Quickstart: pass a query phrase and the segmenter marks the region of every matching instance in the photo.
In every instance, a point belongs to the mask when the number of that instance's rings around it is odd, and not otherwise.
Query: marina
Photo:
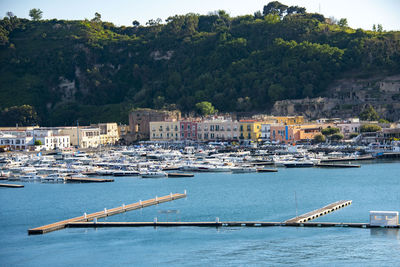
[[[387,237],[373,238],[377,235],[397,235],[398,226],[375,226],[368,222],[370,210],[399,210],[397,193],[400,188],[397,177],[400,165],[396,161],[378,158],[349,164],[345,161],[341,162],[321,163],[320,159],[328,159],[331,155],[308,152],[299,147],[296,153],[272,153],[265,151],[220,152],[214,147],[198,147],[187,153],[172,148],[149,145],[145,146],[112,148],[99,151],[64,152],[57,155],[5,154],[7,163],[1,166],[6,179],[25,186],[20,190],[1,190],[0,199],[4,204],[0,209],[5,216],[0,225],[4,230],[1,235],[1,243],[4,248],[0,253],[6,264],[11,265],[21,258],[33,265],[42,264],[56,264],[58,257],[46,253],[46,257],[34,258],[33,254],[53,250],[59,255],[87,253],[94,253],[105,263],[108,259],[103,252],[105,248],[112,253],[128,255],[133,252],[147,258],[146,263],[162,265],[183,257],[183,250],[188,252],[194,260],[212,264],[200,252],[209,249],[215,252],[214,259],[227,259],[221,255],[232,243],[248,257],[257,257],[268,250],[282,256],[281,248],[302,247],[323,242],[324,249],[333,249],[338,246],[347,247],[349,242],[357,236],[359,246],[367,250],[384,242],[397,246]],[[121,212],[122,203],[137,203],[138,199],[154,199],[155,192],[183,192],[185,188],[191,193],[181,201],[169,201],[159,205],[155,204],[133,212]],[[286,221],[312,211],[318,211],[325,203],[333,203],[339,199],[352,199],[352,204],[323,215],[313,212],[314,219],[304,222]],[[35,230],[35,226],[52,224],[63,218],[77,218],[91,215],[88,211],[99,211],[97,219],[76,221],[65,220],[53,231],[52,227]],[[71,183],[68,179],[75,177],[81,179],[109,179],[115,182]],[[295,161],[313,163],[313,167],[288,168],[282,163]],[[166,175],[159,178],[141,178],[148,172],[162,172]],[[156,243],[150,240],[156,240],[160,248],[156,254],[163,257],[149,261]],[[107,217],[104,210],[106,206],[119,208],[119,212]],[[61,182],[45,182],[43,178],[54,177],[63,177]],[[139,258],[127,256],[132,264],[144,264]],[[313,256],[320,264],[323,258],[317,250]],[[171,178],[175,174],[187,176],[195,175],[187,179]],[[344,263],[330,257],[331,262],[338,264]],[[268,165],[254,166],[253,162],[261,162]],[[343,261],[351,263],[353,254]],[[15,251],[16,246],[23,248],[17,255]],[[319,164],[330,165],[335,167],[318,167]],[[248,249],[255,244],[259,249]],[[300,256],[295,259],[305,264]],[[114,210],[106,208],[107,214]],[[361,167],[346,167],[358,164]],[[160,157],[153,160],[155,153]],[[42,245],[37,247],[39,239]],[[366,254],[359,252],[360,257]]]

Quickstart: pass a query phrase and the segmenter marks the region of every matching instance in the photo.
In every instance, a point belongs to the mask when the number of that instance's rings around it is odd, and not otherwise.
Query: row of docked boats
[[[311,153],[305,150],[289,151],[272,154],[269,150],[221,152],[214,148],[205,146],[184,150],[172,147],[164,148],[157,145],[144,145],[133,147],[117,147],[103,151],[89,153],[75,152],[64,152],[53,155],[39,155],[23,153],[4,154],[0,161],[0,176],[4,179],[18,179],[22,181],[59,182],[65,181],[65,177],[78,176],[101,176],[132,177],[153,178],[168,177],[168,172],[177,171],[181,173],[194,172],[216,173],[223,172],[235,174],[276,171],[276,167],[298,168],[315,166],[321,161],[329,159],[329,155]],[[344,155],[339,155],[344,159]]]

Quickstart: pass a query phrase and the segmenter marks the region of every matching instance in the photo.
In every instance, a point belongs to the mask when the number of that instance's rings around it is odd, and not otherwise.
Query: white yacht
[[[238,166],[236,167],[231,167],[232,174],[233,173],[248,173],[257,172],[257,169],[255,167],[247,166]]]
[[[167,174],[165,172],[159,171],[149,171],[141,173],[142,178],[158,178],[167,177]]]
[[[42,183],[55,183],[64,182],[64,175],[59,173],[53,173],[41,178]]]

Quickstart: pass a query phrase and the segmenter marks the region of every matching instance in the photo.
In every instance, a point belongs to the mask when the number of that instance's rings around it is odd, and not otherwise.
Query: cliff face
[[[391,76],[378,75],[367,78],[349,78],[337,80],[329,86],[325,97],[277,101],[273,107],[272,113],[276,115],[303,115],[313,119],[323,117],[340,117],[345,118],[359,115],[362,110],[369,104],[373,106],[380,116],[390,120],[395,121],[400,119],[400,75],[389,75]]]

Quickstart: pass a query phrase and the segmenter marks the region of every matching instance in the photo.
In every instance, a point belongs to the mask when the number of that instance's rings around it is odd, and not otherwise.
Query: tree
[[[34,125],[38,123],[38,118],[37,114],[35,110],[32,106],[26,105],[22,105],[24,106],[15,106],[8,108],[4,109],[1,113],[0,118],[0,125],[5,126],[14,126],[17,124],[20,126],[29,126]]]
[[[351,138],[351,139],[356,137],[360,134],[354,132],[352,133],[350,133],[349,138]]]
[[[39,21],[42,17],[43,12],[39,9],[34,8],[29,11],[29,15],[32,19],[34,21]]]
[[[374,23],[372,29],[375,33],[376,31],[376,25]]]
[[[35,146],[39,146],[43,144],[42,143],[41,140],[35,140],[34,144]]]
[[[339,26],[342,27],[348,27],[348,23],[346,18],[341,18],[338,23]]]
[[[273,14],[278,15],[281,17],[283,17],[283,15],[287,9],[289,7],[277,1],[272,1],[274,2],[269,2],[268,5],[264,6],[263,11],[264,16],[269,14]]]
[[[361,120],[368,121],[375,121],[379,119],[379,115],[378,114],[372,106],[373,105],[368,104],[364,109],[359,115],[359,117]]]
[[[365,132],[377,132],[382,130],[383,129],[379,126],[374,124],[365,124],[360,127],[360,132],[364,133]]]
[[[380,123],[387,124],[391,123],[387,120],[382,118],[381,120],[380,118],[378,122]]]
[[[378,32],[382,33],[383,31],[383,26],[380,24],[378,24],[377,27],[377,32]]]
[[[305,14],[306,12],[306,8],[297,6],[291,6],[286,10],[288,15],[295,14]]]
[[[140,25],[139,21],[135,20],[132,22],[132,25],[135,27],[141,26]]]
[[[345,136],[341,133],[335,133],[330,136],[330,140],[338,141],[343,139],[344,137]]]
[[[196,104],[195,106],[197,110],[200,114],[205,116],[215,114],[217,111],[212,104],[212,103],[205,101],[204,101]]]
[[[329,136],[340,132],[340,129],[335,127],[327,127],[329,128],[322,129],[321,133],[326,136]]]
[[[326,141],[326,137],[324,135],[320,134],[316,134],[313,139],[315,141],[313,142],[320,143],[324,142]]]
[[[14,13],[10,11],[9,11],[5,13],[7,14],[6,15],[11,19],[15,17]]]
[[[97,23],[101,22],[101,14],[97,12],[95,12],[95,17],[90,21],[94,22],[98,22]]]

